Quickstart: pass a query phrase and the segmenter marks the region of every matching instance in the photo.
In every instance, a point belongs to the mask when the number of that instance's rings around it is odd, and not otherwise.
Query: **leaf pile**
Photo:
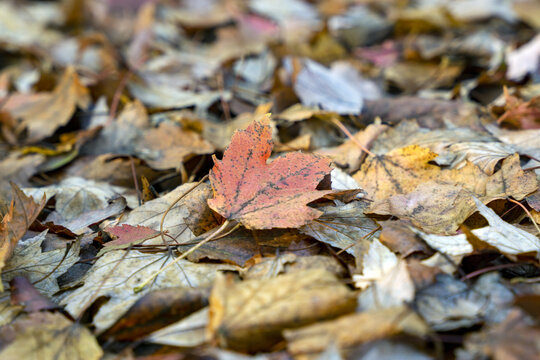
[[[534,0],[350,1],[332,0],[257,0],[165,1],[135,0],[21,1],[0,1],[0,359],[102,359],[106,358],[237,359],[377,359],[382,358],[533,359],[538,357],[540,278],[540,4]]]

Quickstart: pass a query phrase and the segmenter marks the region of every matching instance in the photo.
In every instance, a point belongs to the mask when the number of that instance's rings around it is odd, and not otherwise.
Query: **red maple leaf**
[[[333,191],[316,191],[318,183],[331,171],[329,159],[299,152],[289,153],[267,164],[273,145],[271,129],[266,120],[253,122],[246,130],[236,131],[221,161],[214,158],[214,166],[210,173],[210,179],[214,192],[214,198],[207,201],[209,206],[218,213],[229,220],[236,220],[248,228],[259,229],[299,227],[320,216],[321,212],[306,205],[307,204]]]

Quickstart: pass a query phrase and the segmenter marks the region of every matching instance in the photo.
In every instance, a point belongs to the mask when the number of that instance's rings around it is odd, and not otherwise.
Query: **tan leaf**
[[[203,139],[196,133],[192,131],[181,129],[180,127],[167,123],[161,123],[158,128],[147,130],[138,148],[139,153],[141,158],[145,159],[152,168],[159,170],[178,169],[181,164],[196,155],[213,153],[214,149],[212,145]]]
[[[13,199],[8,213],[4,215],[0,227],[0,271],[2,270],[12,254],[18,242],[22,237],[33,222],[37,217],[45,205],[45,197],[43,196],[40,204],[35,203],[33,198],[27,196],[14,184],[12,184]],[[3,287],[0,283],[0,292],[3,291]]]
[[[359,169],[366,154],[358,145],[358,143],[363,145],[366,148],[370,148],[372,142],[376,139],[378,135],[384,132],[389,127],[381,124],[370,124],[366,129],[353,135],[354,141],[350,139],[338,147],[322,149],[319,150],[315,153],[330,157],[336,165],[346,169],[350,173],[357,171]]]
[[[0,352],[0,357],[5,360],[28,359],[82,360],[99,360],[103,356],[103,352],[95,338],[90,331],[79,323],[73,323],[60,313],[38,312],[18,319],[9,327],[3,327],[2,334],[4,338],[9,335],[14,337],[13,341],[6,345]],[[13,332],[8,335],[9,330]]]
[[[269,279],[248,280],[235,284],[232,279],[221,276],[217,277],[210,299],[210,320],[208,328],[209,335],[218,341],[219,345],[235,349],[251,351],[268,349],[282,339],[281,334],[282,329],[299,327],[316,321],[335,317],[354,310],[356,302],[354,294],[332,274],[322,269],[313,269],[279,276]]]
[[[112,251],[102,256],[84,276],[84,286],[78,288],[62,298],[61,304],[65,305],[66,310],[74,317],[78,317],[91,300],[105,295],[109,300],[102,306],[94,317],[93,323],[98,331],[103,331],[112,325],[140,298],[151,290],[182,286],[189,287],[210,286],[218,270],[233,270],[233,266],[214,264],[196,264],[182,259],[175,267],[171,267],[159,276],[141,292],[137,294],[132,290],[144,280],[175,259],[165,254],[147,254],[136,251],[131,251],[127,254],[123,251]]]
[[[18,244],[13,253],[13,255],[7,262],[3,270],[2,279],[6,285],[10,280],[17,276],[23,276],[33,283],[36,288],[44,295],[51,296],[61,289],[60,288],[56,279],[63,274],[73,265],[79,260],[80,243],[78,241],[71,245],[68,250],[64,248],[43,252],[41,247],[47,232],[45,231]]]
[[[406,307],[403,306],[374,311],[351,314],[330,321],[319,323],[296,330],[286,330],[284,334],[288,344],[287,349],[293,356],[324,351],[333,341],[341,348],[349,348],[370,341],[401,333],[405,333],[420,336],[424,335],[428,332],[428,328],[419,316]]]
[[[68,67],[59,83],[52,93],[48,93],[45,97],[34,102],[12,110],[12,114],[18,118],[22,118],[21,129],[28,128],[28,141],[34,142],[52,135],[59,127],[67,124],[75,111],[76,107],[85,108],[89,105],[90,99],[88,89],[82,85],[73,67]]]

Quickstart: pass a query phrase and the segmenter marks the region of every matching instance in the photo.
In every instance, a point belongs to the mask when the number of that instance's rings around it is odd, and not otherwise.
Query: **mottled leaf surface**
[[[321,212],[305,205],[330,192],[328,191],[317,191],[316,187],[326,174],[330,172],[329,159],[298,152],[290,153],[267,164],[273,145],[270,126],[263,121],[255,121],[245,130],[236,132],[221,161],[214,158],[215,164],[210,174],[210,178],[214,192],[214,198],[208,201],[209,206],[225,218],[238,221],[248,228],[259,229],[299,227],[320,216]]]

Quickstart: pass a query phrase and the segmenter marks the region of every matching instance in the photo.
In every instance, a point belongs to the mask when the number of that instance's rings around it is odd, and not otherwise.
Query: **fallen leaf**
[[[330,173],[329,161],[319,157],[298,152],[290,153],[267,164],[272,148],[271,128],[263,121],[255,121],[245,130],[236,132],[221,161],[214,158],[214,166],[210,176],[215,198],[208,200],[209,206],[225,218],[238,221],[248,228],[260,229],[298,227],[320,216],[322,212],[304,205],[331,192],[329,191],[316,191],[316,187],[326,174]]]
[[[407,263],[401,259],[394,267],[384,274],[378,279],[372,282],[370,286],[359,294],[358,301],[358,309],[365,311],[396,307],[409,304],[415,298],[415,285],[409,273]]]
[[[540,240],[539,238],[504,221],[492,210],[479,201],[478,199],[473,198],[480,213],[488,222],[490,226],[472,231],[477,237],[495,247],[504,253],[513,254],[517,254],[531,252],[540,252]]]
[[[285,330],[284,335],[287,341],[287,349],[294,356],[320,352],[327,348],[331,343],[336,343],[340,348],[345,349],[370,341],[401,333],[422,336],[428,332],[428,328],[419,316],[404,306],[380,310],[357,313],[344,316],[337,319],[312,325],[295,330]]]
[[[393,195],[409,193],[415,189],[419,183],[436,178],[439,174],[441,169],[435,165],[428,163],[438,156],[429,150],[416,145],[412,145],[399,149],[393,150],[382,156],[369,156],[364,163],[359,171],[354,174],[353,177],[367,193],[369,198],[375,201],[385,199]]]
[[[3,270],[2,281],[5,285],[11,280],[17,276],[23,276],[33,283],[34,287],[42,294],[46,296],[51,297],[60,290],[57,279],[75,264],[79,259],[80,243],[78,240],[68,248],[62,248],[44,252],[42,251],[41,247],[47,233],[46,231],[33,237],[20,242],[15,249],[12,256],[6,264]]]
[[[360,167],[366,154],[364,150],[360,148],[359,144],[369,149],[373,141],[382,133],[387,130],[387,126],[379,124],[371,124],[365,129],[353,135],[354,140],[350,139],[338,147],[318,150],[316,153],[330,157],[335,164],[346,169],[348,173],[356,172]]]
[[[0,272],[4,268],[12,255],[17,244],[44,207],[45,203],[45,198],[43,196],[40,204],[35,203],[33,198],[25,195],[23,191],[13,184],[12,185],[13,199],[8,213],[3,215],[3,218],[0,224]],[[0,283],[0,292],[3,291],[3,285]]]
[[[207,184],[201,184],[187,195],[170,209],[163,223],[163,229],[168,232],[168,235],[175,239],[177,243],[188,243],[196,237],[188,225],[196,226],[201,221],[207,221],[207,219],[205,211],[194,211],[194,209],[202,209],[207,208],[206,201],[211,194],[211,187]],[[196,183],[188,183],[180,186],[163,196],[147,202],[133,210],[119,222],[119,225],[126,224],[134,226],[144,226],[160,232],[161,219],[169,207],[176,199],[183,195],[193,187]],[[158,244],[162,244],[161,238],[158,238]],[[146,243],[151,244],[152,240]]]
[[[106,330],[122,317],[133,304],[144,295],[153,290],[176,287],[202,287],[211,285],[218,270],[235,269],[231,266],[216,264],[195,264],[186,260],[179,261],[176,266],[168,269],[156,278],[154,282],[145,287],[142,292],[135,294],[133,289],[148,277],[175,259],[165,254],[147,254],[132,250],[128,253],[121,251],[109,252],[100,257],[83,278],[84,285],[63,296],[60,302],[73,317],[77,317],[95,300],[103,296],[110,299],[99,308],[99,310],[92,320],[98,332]]]
[[[495,360],[516,359],[533,359],[538,357],[538,339],[540,336],[540,330],[528,322],[526,316],[518,310],[514,310],[508,314],[507,318],[502,323],[483,329],[482,331],[468,334],[465,339],[463,352],[465,356],[482,357],[490,357]]]
[[[217,277],[210,299],[210,318],[208,328],[209,335],[218,341],[220,345],[228,348],[249,351],[254,351],[268,348],[274,345],[282,339],[281,334],[282,329],[299,327],[319,320],[331,318],[350,312],[356,305],[356,300],[353,293],[332,274],[322,269],[313,269],[282,275],[268,279],[256,279],[235,283],[223,276]]]
[[[331,70],[312,60],[306,59],[303,62],[303,67],[297,75],[294,85],[294,89],[304,106],[319,106],[324,110],[336,112],[340,114],[360,114],[363,104],[363,95],[360,89],[358,89],[358,83],[353,82],[349,77],[343,76],[335,71]],[[290,71],[292,74],[293,64],[289,65]],[[291,59],[288,59],[289,64],[295,61]]]
[[[147,294],[134,303],[124,315],[101,335],[100,338],[114,339],[120,341],[135,340],[159,329],[167,327],[169,325],[189,316],[207,305],[210,292],[210,288],[169,288],[160,290],[153,291]]]
[[[281,274],[308,270],[323,269],[341,278],[346,276],[347,272],[343,265],[334,258],[320,255],[308,256],[298,256],[293,253],[286,253],[280,256],[262,258],[260,262],[247,269],[247,271],[242,272],[242,279],[266,279],[275,277]]]
[[[55,198],[56,201],[55,206],[56,211],[60,216],[62,220],[66,223],[90,211],[101,210],[108,206],[109,202],[125,193],[127,189],[113,186],[105,182],[98,182],[81,178],[73,177],[62,180],[58,184],[37,188],[24,188],[25,193],[34,197],[41,197],[46,196],[47,199]]]
[[[436,283],[416,292],[415,308],[432,329],[439,331],[447,331],[462,328],[466,328],[482,322],[495,323],[502,321],[509,310],[507,306],[512,303],[514,295],[500,282],[497,274],[485,274],[472,286],[445,274],[438,275]]]
[[[9,327],[3,327],[0,335],[5,339],[7,335],[13,339],[10,343],[3,347],[0,353],[0,357],[7,360],[24,359],[38,359],[77,360],[99,360],[103,356],[103,352],[95,338],[89,330],[79,323],[73,323],[60,313],[38,312],[18,319]]]
[[[33,142],[41,140],[51,135],[60,127],[68,123],[77,107],[85,109],[89,106],[90,100],[88,89],[82,85],[73,67],[68,67],[59,83],[53,92],[46,94],[43,98],[20,107],[10,110],[11,114],[17,118],[21,118],[22,121],[19,127],[22,131],[25,127],[28,131],[28,141]]]
[[[134,226],[126,224],[121,225],[108,227],[104,230],[117,238],[104,244],[105,247],[113,247],[118,248],[118,246],[124,246],[125,249],[127,246],[139,244],[144,241],[151,239],[159,235],[159,232],[153,229],[143,226]]]
[[[37,154],[28,155],[24,156],[17,152],[10,152],[7,156],[2,158],[0,162],[0,211],[3,211],[5,206],[7,213],[7,208],[11,201],[11,187],[8,183],[13,182],[20,186],[24,186],[28,185],[28,180],[37,170],[38,166],[45,161],[45,157],[41,155]]]
[[[392,271],[398,264],[398,257],[392,252],[377,239],[375,239],[369,243],[369,247],[364,254],[357,254],[358,262],[361,273],[353,276],[353,280],[355,281],[355,286],[361,289],[366,289],[371,283],[380,279],[386,274]]]
[[[194,347],[202,345],[206,342],[206,328],[208,324],[209,314],[209,308],[207,307],[197,311],[181,320],[168,326],[154,332],[145,338],[145,341],[152,343],[180,347]]]
[[[16,276],[10,281],[11,303],[14,305],[20,305],[24,307],[24,311],[28,313],[37,312],[45,310],[57,310],[61,308],[44,296],[30,283],[28,279],[22,276]]]
[[[342,249],[352,254],[354,253],[353,245],[360,239],[364,239],[370,236],[374,236],[379,226],[372,220],[364,215],[364,211],[368,206],[367,202],[358,201],[354,201],[347,204],[339,203],[335,206],[328,206],[317,208],[325,213],[319,218],[299,228],[299,231],[329,245]]]
[[[507,61],[508,67],[506,76],[511,80],[518,81],[528,74],[532,74],[538,71],[538,68],[540,64],[540,35],[538,35],[521,47],[507,54]]]
[[[158,128],[146,130],[142,142],[138,144],[137,151],[138,155],[143,159],[153,168],[158,170],[177,169],[183,163],[196,155],[209,154],[215,150],[212,145],[203,139],[195,132],[182,129],[180,127],[167,123],[161,123]]]

